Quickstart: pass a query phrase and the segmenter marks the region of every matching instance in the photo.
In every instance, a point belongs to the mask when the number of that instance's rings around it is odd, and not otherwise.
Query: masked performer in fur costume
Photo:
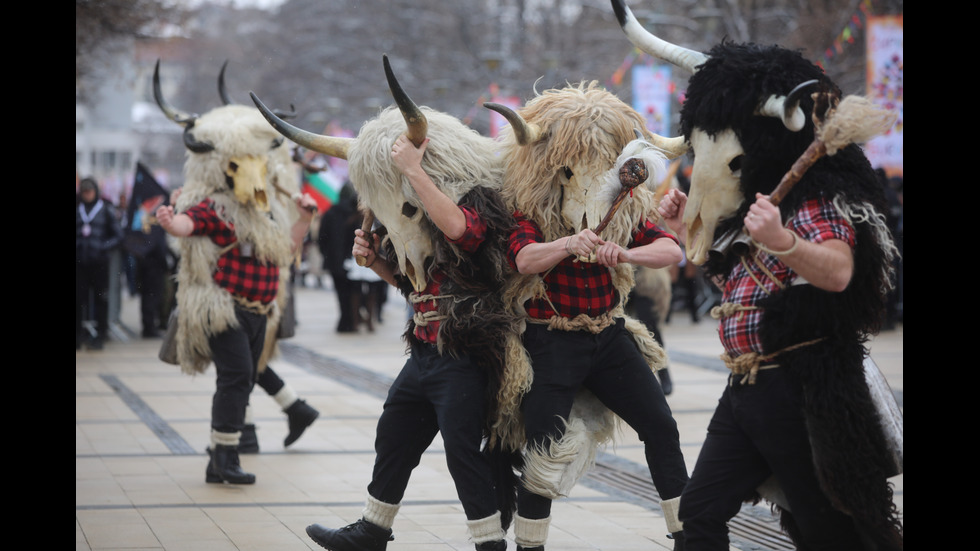
[[[682,531],[674,526],[675,505],[688,478],[676,424],[654,371],[665,364],[665,354],[641,322],[624,314],[624,304],[634,283],[634,265],[661,268],[678,262],[684,257],[676,239],[655,225],[654,189],[666,175],[666,156],[639,136],[646,124],[638,113],[594,82],[541,93],[517,113],[496,104],[487,105],[505,115],[512,125],[504,141],[508,165],[503,192],[519,223],[509,240],[508,261],[521,274],[511,297],[527,324],[523,336],[534,378],[522,406],[527,442],[523,483],[519,490],[515,535],[519,551],[543,551],[550,525],[552,500],[567,493],[569,483],[574,484],[594,458],[594,444],[609,436],[587,428],[589,423],[601,424],[610,410],[636,430],[644,443],[648,465],[678,550],[683,548]],[[573,403],[582,389],[592,398],[593,411],[573,412]]]
[[[746,500],[758,500],[757,488],[772,476],[785,495],[778,505],[782,524],[801,550],[902,549],[904,536],[887,478],[895,473],[894,457],[865,375],[866,342],[881,322],[895,248],[885,225],[883,192],[866,157],[854,142],[830,146],[830,138],[845,127],[832,123],[848,102],[821,70],[798,54],[775,46],[722,43],[705,55],[668,44],[645,32],[621,0],[612,3],[627,35],[638,48],[693,71],[681,113],[683,135],[696,154],[689,197],[675,190],[661,202],[660,212],[688,245],[688,258],[722,283],[724,304],[715,310],[726,363],[732,372],[708,428],[708,434],[679,508],[689,550],[728,550],[727,524]],[[787,193],[778,183],[799,180]],[[857,116],[853,122],[866,123],[869,116]]]
[[[513,512],[516,481],[508,455],[487,453],[480,447],[498,413],[505,352],[520,341],[505,342],[506,335],[517,336],[514,318],[503,309],[502,288],[507,272],[504,251],[513,219],[498,193],[503,171],[494,141],[479,135],[456,119],[425,107],[417,107],[398,85],[385,56],[384,63],[389,85],[399,108],[391,107],[363,125],[355,139],[315,135],[283,123],[253,97],[268,119],[288,138],[308,149],[348,160],[350,179],[370,220],[375,218],[380,227],[357,230],[352,254],[405,295],[415,311],[404,335],[410,356],[390,389],[377,428],[375,465],[362,518],[336,530],[315,523],[307,528],[308,535],[321,546],[332,551],[383,551],[392,537],[392,527],[413,471],[438,432],[445,443],[446,457],[476,550],[505,550],[504,536]],[[505,461],[494,461],[493,455],[502,455]]]
[[[178,317],[177,356],[183,371],[190,374],[203,373],[213,361],[217,379],[212,404],[210,460],[206,472],[207,483],[253,484],[256,477],[241,468],[238,448],[245,421],[247,404],[260,366],[266,363],[269,341],[267,325],[275,326],[281,314],[277,298],[283,281],[280,268],[290,264],[310,224],[316,202],[311,196],[295,193],[296,174],[284,141],[255,108],[228,104],[200,116],[181,113],[165,102],[160,92],[158,62],[154,76],[155,99],[168,118],[184,126],[184,143],[188,150],[184,185],[175,206],[163,206],[155,213],[161,225],[170,235],[180,238],[181,258],[178,276],[177,302],[183,314]],[[272,192],[289,194],[299,208],[290,208],[287,202],[269,198]]]
[[[276,300],[280,314],[274,323],[267,324],[267,334],[256,382],[276,403],[287,417],[288,432],[283,441],[283,446],[288,447],[297,441],[319,416],[319,411],[309,405],[289,383],[282,379],[269,364],[269,360],[278,354],[278,340],[292,336],[292,331],[282,329],[286,327],[294,328],[296,312],[293,293],[296,262],[292,261],[280,268],[280,282]],[[295,211],[294,198],[299,188],[299,180],[291,173],[276,174],[277,193],[271,194],[271,198],[282,203],[289,211]],[[252,408],[250,404],[246,409],[245,423],[240,440],[239,454],[259,453],[260,449],[256,426],[252,416]],[[225,83],[226,62],[221,69],[218,80],[218,91],[223,105],[234,105]],[[297,161],[294,152],[293,161]]]

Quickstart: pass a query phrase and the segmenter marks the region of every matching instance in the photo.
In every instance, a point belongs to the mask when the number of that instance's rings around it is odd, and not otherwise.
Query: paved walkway
[[[243,467],[258,476],[255,486],[205,484],[213,371],[192,378],[156,358],[160,340],[126,339],[126,330],[139,333],[138,298],[122,298],[119,337],[107,343],[103,351],[76,351],[76,550],[248,551],[321,549],[305,535],[305,527],[314,522],[337,527],[359,519],[372,469],[374,430],[387,386],[404,362],[404,346],[400,339],[406,314],[404,301],[393,292],[385,307],[383,323],[372,333],[336,335],[337,307],[331,288],[297,288],[298,335],[283,344],[281,356],[272,362],[273,369],[322,414],[301,439],[285,450],[281,444],[288,430],[286,419],[272,398],[257,387],[251,400],[262,452],[242,457]],[[556,551],[603,550],[611,551],[672,550],[636,435],[626,428],[618,444],[601,454],[598,467],[568,497],[555,502],[548,549]],[[678,423],[688,468],[692,469],[704,437],[705,427],[727,376],[717,365],[720,348],[712,319],[693,325],[684,313],[676,312],[664,331],[675,388],[669,400]],[[434,551],[473,550],[438,437],[415,471],[393,530],[397,539],[388,545],[389,551]],[[732,523],[733,550],[790,550],[766,507],[746,507]],[[903,379],[903,334],[901,326],[874,339],[872,354],[902,405]],[[903,474],[894,478],[896,504],[903,511]]]

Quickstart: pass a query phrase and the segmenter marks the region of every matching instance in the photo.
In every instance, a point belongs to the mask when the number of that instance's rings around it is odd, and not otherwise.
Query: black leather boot
[[[673,551],[685,551],[685,540],[683,532],[675,532],[670,534],[670,538],[673,539],[674,543]]]
[[[542,546],[528,547],[524,547],[520,545],[517,546],[517,551],[544,551],[546,547]]]
[[[312,524],[306,528],[307,534],[320,546],[331,551],[385,551],[388,541],[394,540],[391,530],[382,528],[363,519],[359,519],[358,521],[338,529],[330,529],[317,524]]]
[[[256,479],[254,474],[243,471],[240,465],[238,450],[236,446],[216,445],[213,449],[208,450],[211,457],[206,472],[206,482],[209,483],[254,484]]]
[[[240,454],[256,454],[260,452],[257,436],[255,424],[245,424],[241,433],[238,449]]]
[[[284,447],[287,447],[296,441],[318,416],[319,412],[301,399],[298,399],[284,411],[286,412],[288,419],[289,432],[284,441]]]
[[[506,541],[502,540],[497,541],[492,541],[475,544],[476,551],[506,551]]]

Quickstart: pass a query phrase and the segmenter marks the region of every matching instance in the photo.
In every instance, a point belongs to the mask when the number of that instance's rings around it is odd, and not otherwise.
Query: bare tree
[[[158,0],[75,0],[76,8],[76,100],[84,101],[91,89],[92,79],[99,70],[111,67],[114,58],[121,53],[132,50],[133,40],[147,37],[147,27],[156,27],[169,23],[179,23],[182,13],[174,3]]]

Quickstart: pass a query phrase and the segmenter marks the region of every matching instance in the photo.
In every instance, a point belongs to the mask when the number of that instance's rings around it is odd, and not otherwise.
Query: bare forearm
[[[853,254],[848,244],[840,240],[830,240],[820,243],[811,243],[797,237],[796,248],[791,253],[778,255],[781,260],[809,283],[821,289],[834,292],[843,291],[848,285],[853,274]],[[793,245],[789,244],[784,250],[788,250]]]
[[[456,203],[441,191],[437,187],[428,175],[420,167],[416,170],[408,171],[406,176],[421,200],[426,211],[430,218],[443,233],[450,239],[455,240],[460,238],[466,230],[466,220],[465,216]]]
[[[627,250],[627,261],[632,264],[655,269],[662,268],[680,263],[683,259],[683,252],[679,245],[671,239],[667,238],[661,238],[649,244]]]
[[[572,237],[563,237],[551,242],[532,243],[523,247],[519,252],[516,258],[516,262],[519,272],[523,274],[532,274],[544,272],[557,264],[566,257],[570,256],[567,247],[568,241]]]

